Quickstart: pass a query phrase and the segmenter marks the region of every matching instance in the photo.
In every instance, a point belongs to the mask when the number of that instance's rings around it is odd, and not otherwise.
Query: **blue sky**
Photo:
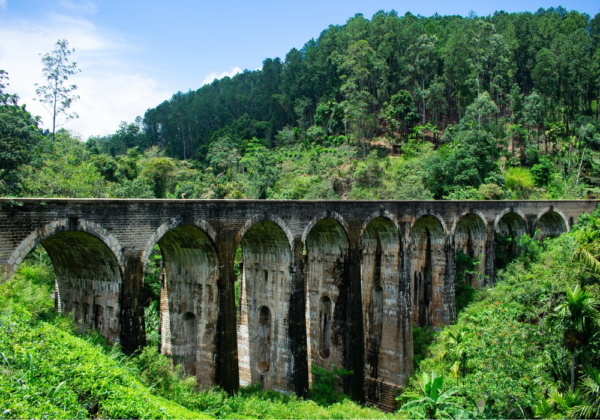
[[[308,40],[319,35],[330,24],[342,24],[355,13],[363,13],[368,19],[379,10],[395,10],[401,15],[407,12],[429,16],[435,13],[465,15],[472,10],[481,16],[490,14],[500,8],[508,12],[534,11],[541,7],[559,6],[530,0],[489,2],[467,0],[447,1],[432,0],[415,3],[403,1],[307,0],[300,2],[260,0],[248,1],[196,1],[122,0],[118,1],[86,0],[0,0],[0,68],[9,72],[11,80],[10,91],[18,93],[31,111],[49,121],[48,115],[34,100],[34,82],[41,82],[41,66],[38,53],[50,52],[56,39],[67,38],[78,50],[74,56],[83,72],[72,79],[79,85],[80,100],[75,107],[81,118],[64,126],[81,134],[84,139],[93,134],[113,133],[121,120],[131,121],[176,92],[196,89],[216,77],[235,74],[239,70],[260,68],[265,57],[283,57],[293,47],[300,48]],[[563,4],[565,8],[586,12],[593,16],[600,11],[600,3],[596,0],[573,0]]]

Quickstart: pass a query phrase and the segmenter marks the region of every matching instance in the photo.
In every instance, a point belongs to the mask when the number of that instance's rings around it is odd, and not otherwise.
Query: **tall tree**
[[[68,79],[72,76],[81,71],[77,67],[77,62],[69,63],[69,57],[76,49],[69,49],[69,42],[65,39],[57,41],[55,49],[51,52],[44,55],[41,60],[44,66],[42,71],[47,81],[46,85],[41,86],[36,83],[36,92],[42,105],[48,110],[52,117],[52,135],[54,141],[57,127],[64,124],[70,120],[79,117],[75,112],[70,112],[71,104],[80,97],[73,92],[78,89],[76,84],[68,85]],[[59,119],[62,114],[64,120],[62,123]]]

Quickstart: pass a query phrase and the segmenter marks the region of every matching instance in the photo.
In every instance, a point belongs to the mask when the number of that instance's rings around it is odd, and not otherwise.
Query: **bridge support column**
[[[139,257],[131,257],[126,260],[121,296],[120,327],[121,325],[120,339],[123,350],[126,354],[131,354],[136,351],[142,349],[146,344],[146,337],[144,313],[144,308],[141,301],[141,295],[143,284],[143,267]]]
[[[292,381],[295,392],[300,397],[307,398],[309,394],[308,356],[307,347],[306,320],[306,296],[305,292],[306,288],[304,272],[303,249],[303,244],[301,238],[295,238],[292,256],[292,263],[290,267],[291,277],[291,291],[288,326],[291,343],[292,363],[293,364]]]
[[[456,299],[454,269],[454,258],[455,256],[454,249],[450,244],[449,238],[446,238],[446,244],[444,249],[446,257],[446,271],[444,277],[444,288],[442,298],[443,310],[441,320],[443,325],[450,325],[456,321],[456,305],[455,303]]]
[[[351,370],[355,373],[349,377],[347,384],[347,392],[356,401],[365,402],[365,352],[362,297],[361,284],[361,250],[353,240],[348,253],[348,260],[345,265],[349,279],[347,316],[348,322],[346,345],[347,354],[346,359],[348,366],[344,367]]]
[[[495,284],[495,243],[493,231],[491,231],[491,227],[489,232],[487,232],[487,238],[485,246],[486,251],[485,252],[485,267],[484,276],[485,274],[484,285],[486,286]]]
[[[217,333],[217,368],[216,383],[230,394],[236,392],[239,388],[239,372],[238,357],[237,334],[237,316],[235,290],[235,284],[237,277],[234,268],[235,250],[235,241],[231,238],[226,238],[224,242],[217,244],[218,250],[221,257],[220,275],[218,281],[219,301],[219,305]]]

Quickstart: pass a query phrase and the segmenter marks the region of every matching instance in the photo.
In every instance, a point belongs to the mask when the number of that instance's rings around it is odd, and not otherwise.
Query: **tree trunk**
[[[423,125],[425,125],[425,100],[424,83],[424,77],[422,80],[422,84],[423,90],[422,88],[423,104]]]
[[[578,174],[576,182],[576,187],[578,184],[581,173],[583,161],[585,153],[585,148],[582,153],[582,155],[579,167]]]
[[[575,376],[575,350],[573,350],[572,353],[572,359],[571,378],[571,392],[574,392]]]
[[[363,154],[363,159],[367,158],[366,157],[366,149],[365,140],[363,136],[361,139]]]

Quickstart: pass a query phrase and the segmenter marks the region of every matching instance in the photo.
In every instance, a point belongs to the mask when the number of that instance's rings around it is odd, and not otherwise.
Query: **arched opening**
[[[365,350],[365,371],[368,379],[383,381],[389,384],[399,386],[404,384],[410,372],[407,359],[412,366],[412,358],[408,356],[408,344],[413,341],[410,336],[412,329],[410,320],[402,309],[407,303],[403,298],[405,287],[402,283],[401,276],[402,269],[400,236],[396,225],[387,217],[379,216],[370,221],[365,228],[361,240],[362,251],[361,268],[362,295],[364,312]],[[377,388],[373,386],[367,386],[368,401],[376,401],[378,397],[373,394]]]
[[[270,221],[258,221],[246,231],[241,240],[241,282],[238,295],[239,301],[237,321],[238,355],[240,386],[252,383],[260,383],[265,387],[292,391],[290,374],[285,370],[291,367],[291,350],[289,346],[290,341],[287,327],[291,292],[291,276],[290,272],[291,252],[289,241],[281,227]]]
[[[219,260],[211,239],[203,230],[191,225],[180,225],[166,232],[158,241],[158,245],[150,255],[150,260],[146,265],[144,282],[151,278],[155,283],[158,270],[160,321],[160,345],[162,353],[172,358],[174,364],[181,364],[185,373],[196,377],[200,386],[212,386],[215,373],[215,361],[218,306],[218,290],[217,283],[219,272]]]
[[[319,310],[319,354],[322,359],[326,359],[330,356],[331,350],[331,332],[332,310],[332,303],[330,298],[324,295],[321,299]]]
[[[315,365],[330,370],[335,366],[347,368],[345,357],[345,339],[347,335],[348,285],[348,248],[349,244],[346,233],[342,225],[333,218],[324,218],[313,226],[306,238],[304,259],[307,297],[306,304],[307,345],[309,365]],[[312,374],[308,379],[312,382]]]
[[[450,321],[450,315],[442,300],[446,285],[445,278],[447,273],[445,249],[445,233],[442,224],[435,216],[425,215],[418,219],[413,226],[410,233],[410,269],[413,281],[411,292],[413,299],[413,322],[421,326],[436,326]]]
[[[547,237],[556,237],[563,233],[567,232],[568,230],[566,223],[563,217],[558,213],[554,211],[546,211],[537,221],[534,228],[534,232],[539,231],[538,235],[538,239],[542,240]]]
[[[525,220],[516,212],[508,212],[502,216],[500,220],[497,223],[495,229],[495,269],[504,269],[509,263],[513,261],[517,254],[517,248],[516,239],[520,237],[527,232]]]
[[[456,226],[454,234],[454,249],[455,255],[454,262],[455,288],[457,300],[460,298],[461,290],[462,285],[474,287],[481,287],[486,283],[486,279],[484,278],[486,257],[485,253],[486,248],[487,233],[485,223],[478,214],[468,214],[460,218]]]
[[[57,311],[70,314],[79,325],[81,331],[95,329],[111,342],[118,342],[120,338],[120,295],[122,279],[121,267],[112,250],[99,238],[89,233],[76,230],[76,220],[68,227],[74,230],[67,230],[65,225],[57,224],[56,232],[47,237],[33,239],[34,248],[29,250],[23,261],[17,260],[19,267],[13,266],[15,273],[9,282],[14,282],[19,288],[28,287],[27,293],[43,294],[34,310],[49,310],[53,306]],[[50,290],[55,302],[52,306]],[[34,296],[24,297],[27,301]]]
[[[258,332],[257,336],[258,342],[258,347],[257,368],[260,375],[264,375],[269,371],[270,367],[271,339],[271,317],[269,308],[265,306],[262,306],[259,312],[258,325]]]

